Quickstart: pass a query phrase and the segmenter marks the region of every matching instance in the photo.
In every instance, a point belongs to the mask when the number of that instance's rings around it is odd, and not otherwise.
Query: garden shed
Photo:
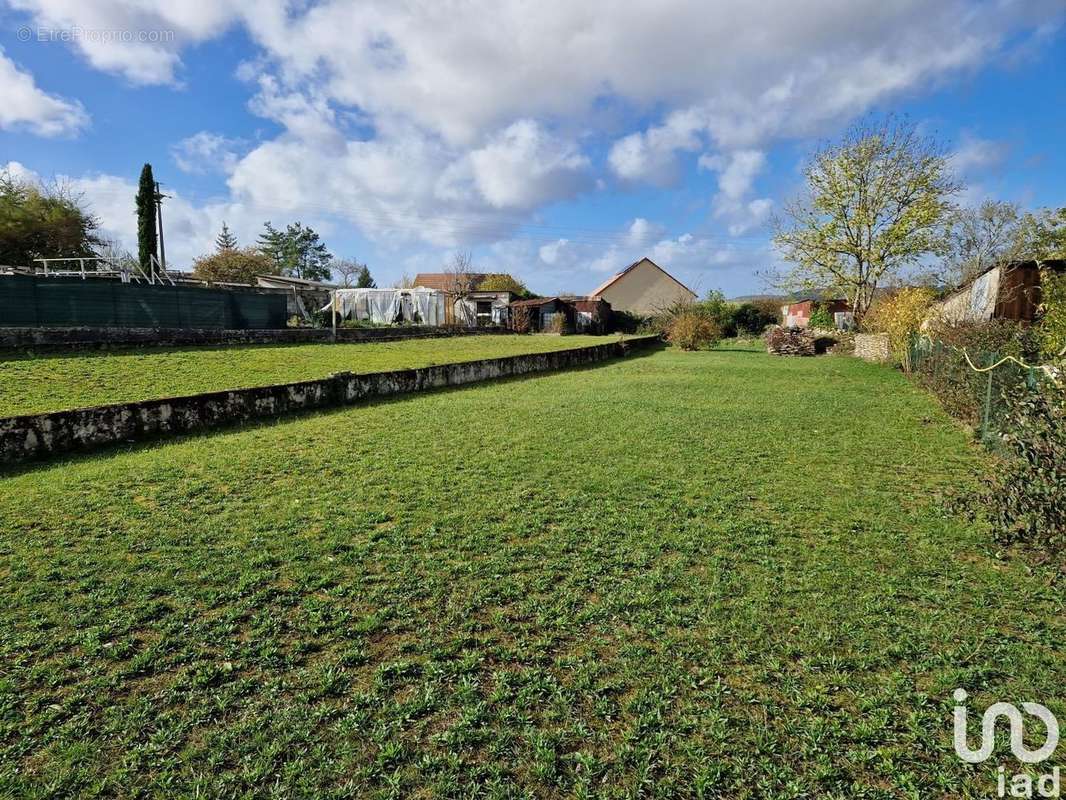
[[[1016,261],[990,267],[967,281],[957,290],[932,307],[930,318],[937,316],[948,323],[973,322],[1001,319],[1030,323],[1036,319],[1041,299],[1041,269],[1061,273],[1066,272],[1066,258],[1043,261]]]
[[[515,324],[521,326],[523,318],[528,321],[528,330],[541,332],[568,331],[575,331],[577,312],[573,304],[560,297],[547,297],[516,301],[511,304],[512,319],[515,320]]]

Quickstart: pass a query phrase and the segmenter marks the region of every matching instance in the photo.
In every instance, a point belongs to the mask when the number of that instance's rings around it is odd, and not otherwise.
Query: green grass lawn
[[[699,353],[659,352],[582,370],[443,391],[60,461],[8,475],[0,485],[0,796],[319,797],[991,797],[996,763],[1015,764],[1006,748],[981,768],[960,763],[951,746],[952,689],[968,688],[973,719],[992,701],[1041,701],[1066,720],[1063,592],[1023,560],[997,557],[986,531],[946,514],[940,498],[951,487],[971,487],[983,458],[930,400],[893,371],[848,358],[788,359],[725,349]]]
[[[124,349],[38,356],[0,357],[0,416],[45,412],[117,402],[133,401],[320,378],[337,371],[368,372],[416,367],[585,346],[614,340],[617,336],[485,336],[408,340],[374,343],[265,346]]]

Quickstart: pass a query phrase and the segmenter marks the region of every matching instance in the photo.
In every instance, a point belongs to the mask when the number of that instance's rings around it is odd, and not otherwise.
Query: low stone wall
[[[213,427],[249,420],[274,417],[291,412],[357,403],[363,400],[539,372],[573,368],[625,355],[629,350],[653,347],[659,342],[658,337],[642,337],[624,341],[544,353],[521,355],[413,369],[364,374],[338,373],[322,379],[154,400],[115,404],[34,415],[0,418],[0,463],[12,463],[56,453],[97,448],[115,443]]]
[[[854,355],[867,361],[884,363],[892,360],[892,355],[888,334],[861,334],[855,334]]]
[[[15,351],[45,349],[102,349],[119,346],[173,346],[328,343],[333,341],[332,329],[296,328],[250,330],[202,329],[110,328],[64,327],[52,328],[30,327],[0,327],[0,350]],[[446,328],[422,326],[372,328],[338,328],[336,341],[348,343],[356,342],[501,333],[512,333],[504,328]]]

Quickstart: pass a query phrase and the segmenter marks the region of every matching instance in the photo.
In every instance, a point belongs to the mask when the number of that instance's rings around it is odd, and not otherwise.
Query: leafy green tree
[[[238,245],[237,239],[230,231],[225,221],[223,221],[221,230],[216,239],[216,248],[218,252],[222,252],[236,249]]]
[[[733,313],[733,321],[738,334],[759,335],[769,326],[776,323],[780,317],[779,308],[773,307],[774,304],[759,304],[748,302],[736,306]]]
[[[920,135],[914,125],[888,117],[880,122],[866,121],[855,125],[839,143],[830,144],[816,152],[804,169],[806,192],[785,206],[783,218],[775,219],[775,242],[783,257],[795,266],[779,282],[781,286],[797,290],[831,288],[845,293],[858,319],[868,310],[877,288],[927,256],[944,252],[944,221],[953,209],[951,198],[961,188],[951,173],[945,150],[931,138]]]
[[[264,233],[258,238],[258,249],[274,261],[278,273],[307,280],[325,281],[330,279],[332,256],[315,231],[299,222],[288,225],[284,231],[280,231],[267,222]]]
[[[0,264],[18,266],[31,266],[35,258],[64,257],[90,257],[105,244],[98,234],[99,221],[84,207],[80,196],[72,193],[67,187],[59,184],[35,184],[19,179],[5,171],[0,173]]]
[[[1041,316],[1036,328],[1043,354],[1048,358],[1063,360],[1066,355],[1066,295],[1066,273],[1059,273],[1045,268],[1041,274]]]
[[[156,188],[151,165],[147,163],[142,167],[136,199],[138,246],[138,256],[141,268],[145,273],[150,274],[153,268],[151,261],[152,257],[158,257],[157,228]]]
[[[720,337],[728,338],[736,336],[737,328],[734,317],[736,307],[731,303],[727,301],[723,292],[716,289],[708,290],[705,299],[698,304],[700,311],[714,322]]]
[[[276,269],[275,261],[255,247],[222,249],[214,253],[198,257],[193,264],[193,278],[213,283],[230,283],[255,284],[257,275],[274,274]]]
[[[490,273],[482,280],[478,286],[478,291],[490,291],[497,292],[508,291],[516,295],[521,298],[529,297],[531,294],[525,284],[506,273]]]
[[[290,263],[288,267],[292,276],[308,280],[327,281],[331,278],[330,265],[332,256],[316,232],[312,229],[297,222],[287,226],[285,235],[289,243]]]
[[[1025,214],[1019,224],[1017,250],[1021,258],[1042,260],[1066,258],[1066,207],[1057,210],[1045,209],[1037,212]]]

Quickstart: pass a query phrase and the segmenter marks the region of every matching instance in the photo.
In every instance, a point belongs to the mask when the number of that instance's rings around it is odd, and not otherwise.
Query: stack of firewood
[[[779,355],[812,356],[816,354],[815,338],[807,333],[804,329],[776,326],[769,330],[766,336],[767,348],[767,353]]]

